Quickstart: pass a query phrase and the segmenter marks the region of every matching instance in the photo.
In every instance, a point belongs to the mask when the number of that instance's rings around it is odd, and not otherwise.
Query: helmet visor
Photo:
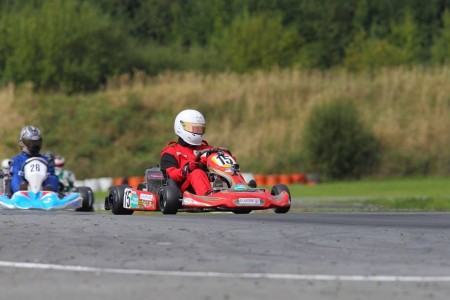
[[[41,148],[42,143],[42,139],[34,139],[32,140],[26,140],[25,139],[24,144],[30,153],[30,154],[34,155],[38,154]]]
[[[204,134],[206,129],[205,124],[196,123],[188,122],[181,121],[182,126],[185,131],[195,134],[199,134],[202,135]]]

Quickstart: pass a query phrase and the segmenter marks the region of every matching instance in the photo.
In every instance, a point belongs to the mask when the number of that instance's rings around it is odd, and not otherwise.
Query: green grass
[[[300,199],[298,205],[306,210],[321,210],[332,211],[336,210],[381,211],[450,211],[450,178],[440,177],[425,177],[423,178],[406,178],[375,180],[369,180],[342,182],[321,183],[313,186],[303,185],[294,185],[290,186],[292,197]]]
[[[440,199],[449,199],[450,195],[450,178],[440,177],[441,178],[429,177],[423,178],[407,178],[375,180],[368,180],[341,182],[322,183],[314,185],[294,185],[290,186],[290,190],[293,197],[343,197],[347,196],[356,197],[430,197]]]
[[[402,178],[340,182],[321,183],[312,186],[300,184],[290,185],[291,194],[294,199],[292,211],[303,212],[330,211],[450,211],[450,177],[426,177],[422,178]],[[107,192],[95,192],[95,198],[97,202],[103,202]]]

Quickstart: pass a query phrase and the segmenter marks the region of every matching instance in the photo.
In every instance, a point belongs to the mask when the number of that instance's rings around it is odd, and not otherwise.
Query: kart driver
[[[4,193],[10,197],[11,196],[10,187],[9,189],[10,184],[10,180],[9,169],[12,162],[12,160],[8,158],[4,158],[1,163],[0,178],[0,192]]]
[[[12,160],[8,158],[4,158],[6,159],[3,159],[1,164],[2,170],[0,171],[4,174],[8,174],[9,173],[9,169],[12,162]]]
[[[39,153],[42,145],[42,136],[40,130],[36,127],[29,125],[23,128],[20,134],[19,141],[19,145],[22,149],[21,153],[13,158],[13,162],[10,168],[10,174],[12,175],[11,182],[11,186],[12,194],[20,190],[25,190],[28,188],[28,184],[21,174],[22,166],[26,160],[32,157],[41,157],[49,161],[49,159]],[[55,172],[53,164],[49,163],[48,168],[49,175],[44,182],[44,190],[50,190],[56,192],[58,187],[59,182],[58,177],[55,176]]]
[[[55,160],[54,158],[55,169],[55,173],[59,180],[61,184],[60,189],[67,191],[73,191],[76,178],[73,172],[69,170],[64,168],[65,163],[65,159],[64,157],[60,155],[56,155]]]
[[[197,151],[212,148],[203,138],[205,131],[205,118],[200,112],[190,109],[181,111],[176,117],[174,124],[174,130],[178,138],[177,142],[169,142],[165,148],[161,151],[160,162],[161,170],[165,173],[167,177],[173,179],[179,186],[182,192],[191,187],[197,195],[208,195],[212,190],[207,174],[201,167],[205,164],[205,156],[199,163],[195,161]]]

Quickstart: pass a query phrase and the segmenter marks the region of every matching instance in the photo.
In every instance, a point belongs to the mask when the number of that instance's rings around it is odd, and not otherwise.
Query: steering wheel
[[[200,162],[201,157],[203,154],[207,154],[205,155],[208,156],[212,153],[223,152],[229,152],[231,155],[231,153],[228,148],[224,147],[216,147],[214,148],[206,149],[198,151],[197,156],[196,154],[195,162]]]

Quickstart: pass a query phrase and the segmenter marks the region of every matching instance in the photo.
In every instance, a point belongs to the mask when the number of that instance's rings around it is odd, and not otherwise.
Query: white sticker
[[[139,198],[142,200],[152,201],[153,200],[153,196],[152,194],[148,194],[140,193]]]
[[[239,204],[242,205],[260,205],[261,203],[261,199],[259,198],[239,198],[238,201]]]

